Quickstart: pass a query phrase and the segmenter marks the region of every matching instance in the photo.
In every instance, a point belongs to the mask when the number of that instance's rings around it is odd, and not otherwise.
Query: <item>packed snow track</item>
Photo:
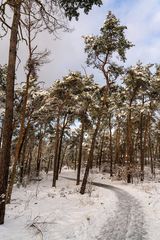
[[[92,184],[99,187],[105,188],[114,192],[116,195],[118,199],[117,207],[116,212],[111,218],[107,219],[106,222],[103,227],[100,234],[96,238],[96,240],[147,240],[146,236],[146,232],[143,226],[144,222],[143,211],[141,206],[137,199],[126,191],[123,190],[117,187],[100,183],[94,182]],[[72,180],[75,180],[71,178],[65,177],[64,178]]]
[[[146,233],[144,229],[143,228],[144,219],[143,218],[143,212],[141,207],[138,201],[132,195],[121,189],[113,186],[97,183],[92,183],[95,185],[101,187],[106,188],[114,192],[118,198],[118,202],[117,211],[114,217],[115,218],[108,219],[102,230],[101,234],[97,238],[97,240],[143,240],[147,239],[145,237]]]

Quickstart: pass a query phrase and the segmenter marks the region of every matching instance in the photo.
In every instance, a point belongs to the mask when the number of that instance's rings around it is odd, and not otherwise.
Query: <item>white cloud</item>
[[[84,53],[84,47],[82,35],[94,34],[98,34],[99,30],[103,23],[108,10],[112,10],[120,20],[122,24],[126,25],[129,28],[126,32],[127,38],[135,44],[135,47],[127,53],[128,60],[128,64],[135,64],[139,59],[145,62],[159,62],[160,42],[160,0],[105,0],[104,5],[100,8],[96,7],[87,15],[82,14],[78,22],[72,22],[70,26],[76,29],[71,33],[61,33],[60,36],[61,40],[54,41],[45,31],[38,40],[38,45],[40,50],[47,48],[52,52],[51,58],[52,62],[43,67],[40,74],[40,80],[46,81],[48,86],[56,79],[61,77],[68,73],[69,70],[79,70],[83,71],[81,65],[85,65],[86,56]],[[0,41],[0,63],[4,63],[6,61],[8,52],[6,40]],[[99,82],[104,83],[103,76],[91,69],[86,70],[95,74]],[[24,77],[22,65],[19,71],[18,78],[23,79]],[[25,59],[26,52],[21,48],[20,55],[22,59]]]

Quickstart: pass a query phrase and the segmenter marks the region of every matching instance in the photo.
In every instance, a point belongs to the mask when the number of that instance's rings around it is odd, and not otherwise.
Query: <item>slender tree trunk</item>
[[[149,145],[149,133],[150,125],[151,117],[152,113],[148,113],[147,117],[146,118],[145,124],[144,139],[144,149],[145,157],[144,162],[145,160],[145,165],[149,164],[148,163],[147,159],[149,158],[149,149],[147,145],[147,142]]]
[[[43,136],[41,132],[40,135],[41,133],[38,145],[38,147],[37,159],[36,164],[37,162],[36,166],[36,177],[40,178],[39,177],[39,175],[41,167],[41,162],[42,150]]]
[[[50,157],[49,157],[46,169],[45,173],[46,172],[47,175],[49,171],[50,170],[52,158]]]
[[[141,181],[145,180],[144,179],[144,151],[143,136],[143,113],[141,113],[140,118],[140,158],[141,172]]]
[[[105,130],[102,137],[102,141],[100,147],[100,151],[98,163],[99,171],[101,171],[102,159],[103,154],[103,150],[105,135]]]
[[[52,148],[50,148],[49,153],[49,157],[46,169],[45,173],[46,172],[47,175],[49,171],[50,170],[52,161],[52,157],[51,152],[52,152]]]
[[[6,102],[5,113],[3,130],[3,134],[2,151],[0,162],[0,224],[3,224],[4,222],[6,200],[6,195],[8,179],[9,169],[10,159],[11,143],[12,133],[13,115],[14,97],[14,93],[15,71],[16,62],[17,50],[17,46],[18,28],[20,20],[20,13],[21,1],[16,1],[14,8],[14,12],[11,31],[10,42],[9,56],[8,67],[7,77],[6,94]]]
[[[93,159],[94,148],[96,139],[100,125],[100,123],[101,117],[99,113],[99,118],[98,118],[96,126],[92,139],[90,150],[87,163],[84,176],[83,179],[80,191],[81,194],[84,194],[85,192],[87,182],[89,174],[89,170],[91,167]]]
[[[67,148],[67,144],[65,148],[64,148],[62,156],[60,165],[59,174],[60,174],[62,169],[64,160],[65,158]]]
[[[32,41],[31,36],[31,28],[30,15],[29,13],[29,18],[28,33],[28,48],[29,52],[28,65],[28,72],[26,78],[26,87],[25,92],[23,98],[23,104],[21,112],[20,121],[20,129],[18,139],[16,144],[15,157],[11,174],[11,179],[8,187],[7,194],[7,203],[10,203],[13,187],[15,177],[16,173],[16,168],[18,160],[19,162],[20,156],[20,155],[25,134],[25,119],[26,111],[28,96],[30,80],[31,74],[32,74],[33,66],[31,63],[32,59],[33,51],[32,52],[31,41]]]
[[[116,136],[115,151],[115,165],[118,164],[120,164],[120,135],[119,122],[116,130]]]
[[[57,173],[56,180],[58,180],[58,178],[60,167],[61,154],[62,150],[62,145],[64,133],[65,128],[67,124],[66,120],[67,118],[67,113],[64,117],[62,129],[61,130],[59,144],[58,149],[57,164]]]
[[[110,163],[110,177],[114,176],[113,175],[113,151],[112,136],[112,128],[111,119],[111,115],[110,113],[109,120],[109,149]]]
[[[0,155],[1,153],[2,143],[3,129],[3,118],[2,120],[2,125],[0,129]]]
[[[82,155],[82,149],[84,134],[84,119],[82,116],[81,123],[81,130],[80,137],[79,146],[78,161],[77,176],[76,186],[77,185],[81,184],[80,183],[80,175],[81,169]]]
[[[53,176],[52,187],[56,187],[57,171],[57,160],[58,156],[59,142],[59,136],[60,120],[60,113],[58,113],[56,127],[56,133],[55,140],[54,155],[54,163]]]
[[[27,150],[27,154],[25,155],[27,155],[26,160],[24,172],[24,175],[26,175],[29,182],[30,179],[31,169],[32,158],[33,160],[32,153],[34,148],[35,142],[35,137],[32,136],[29,140],[29,138],[26,140],[28,142],[29,141],[28,148],[26,145]]]
[[[132,114],[131,109],[132,104],[132,100],[131,101],[130,99],[129,110],[127,118],[127,128],[126,145],[126,151],[125,158],[128,170],[127,177],[127,183],[131,183],[131,179],[130,166],[133,162],[133,154],[132,137],[132,122],[131,118]]]
[[[74,153],[73,151],[74,159],[74,169],[76,172],[77,168],[77,157],[78,151],[78,147],[79,146],[75,145],[75,152],[73,149]]]
[[[127,147],[126,152],[126,156],[125,156],[128,163],[132,163],[132,156],[133,158],[132,153],[132,127],[131,114],[132,116],[131,111],[131,109],[129,109],[128,117],[127,122],[127,135],[126,139],[127,143],[126,149]]]
[[[30,180],[31,172],[31,164],[33,159],[32,154],[32,149],[29,154],[28,163],[27,176],[28,180]]]
[[[26,129],[24,124],[25,122],[25,111],[26,107],[24,108],[23,107],[21,118],[20,126],[20,130],[16,146],[15,154],[15,158],[13,164],[10,180],[9,185],[8,183],[7,196],[7,203],[10,203],[11,199],[12,192],[14,183],[14,179],[15,179],[17,163],[20,161],[20,156],[24,140],[25,140],[25,136],[27,132],[29,127],[30,122],[29,120],[26,127]],[[24,113],[23,111],[24,110]]]
[[[25,161],[26,151],[26,144],[23,144],[23,148],[21,160],[20,165],[20,184],[24,183],[23,182],[24,170]]]
[[[154,169],[153,156],[153,148],[151,138],[151,129],[149,129],[149,150],[150,160],[151,174],[154,175]]]

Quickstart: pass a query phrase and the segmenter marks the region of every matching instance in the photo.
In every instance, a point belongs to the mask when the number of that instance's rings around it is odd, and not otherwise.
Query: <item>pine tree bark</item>
[[[114,164],[116,165],[117,164],[121,164],[120,159],[120,131],[119,120],[117,117],[118,125],[116,131],[116,136],[115,151],[115,159]]]
[[[67,120],[67,114],[65,114],[63,121],[63,125],[61,130],[59,143],[58,150],[57,163],[57,167],[56,180],[58,180],[59,173],[60,167],[61,156],[62,148],[63,139],[65,128],[67,124],[66,118]]]
[[[14,8],[14,12],[11,31],[10,42],[9,54],[8,67],[7,79],[6,94],[6,102],[5,113],[3,130],[3,134],[2,151],[0,162],[0,224],[4,223],[5,210],[6,200],[6,195],[8,180],[9,169],[10,159],[11,143],[13,128],[12,130],[13,118],[14,94],[15,71],[16,62],[17,50],[18,32],[18,28],[20,20],[20,13],[21,1],[16,1]]]
[[[41,162],[42,148],[43,139],[43,135],[41,132],[40,135],[38,146],[38,150],[36,164],[36,177],[39,178],[39,175],[41,167]]]
[[[100,147],[100,152],[98,158],[99,156],[98,165],[99,171],[101,171],[102,159],[103,154],[103,150],[105,135],[105,130],[102,137],[102,139]]]
[[[23,144],[23,148],[22,153],[20,164],[20,172],[19,181],[21,185],[23,182],[24,171],[25,163],[26,149],[26,144],[27,143]]]
[[[131,183],[131,179],[130,166],[133,162],[133,153],[132,136],[132,121],[131,116],[132,118],[132,113],[131,109],[133,97],[130,101],[128,113],[127,120],[127,129],[126,144],[126,148],[125,161],[127,165],[128,170],[127,173],[127,183]]]
[[[60,124],[60,112],[58,112],[56,127],[56,133],[55,140],[54,155],[54,163],[53,176],[52,187],[56,187],[57,171],[57,162],[58,154],[59,144],[59,140]]]
[[[77,176],[76,185],[79,185],[80,183],[80,175],[81,169],[82,155],[82,149],[84,134],[84,118],[82,115],[81,126],[81,131],[80,135],[79,148],[78,157],[78,161]]]
[[[143,136],[143,113],[141,113],[140,116],[140,158],[141,172],[141,178],[140,176],[142,182],[144,179],[144,151]]]
[[[110,150],[109,148],[110,162],[110,177],[114,176],[113,175],[113,151],[112,136],[112,128],[111,119],[111,115],[110,113],[109,120],[109,146]]]
[[[92,139],[90,150],[87,163],[84,176],[83,179],[80,191],[81,194],[84,194],[85,192],[86,187],[89,174],[89,169],[91,168],[93,159],[94,148],[96,140],[96,139],[100,125],[101,116],[99,113],[99,117],[98,117],[96,126]]]
[[[11,175],[10,181],[8,186],[7,195],[7,203],[10,203],[11,199],[12,192],[14,183],[14,181],[16,173],[16,167],[18,162],[19,162],[22,146],[25,136],[25,134],[29,126],[30,122],[30,120],[28,120],[27,126],[25,129],[25,119],[28,96],[29,86],[29,81],[31,73],[31,69],[30,69],[27,75],[26,85],[26,89],[23,98],[23,104],[20,119],[20,129],[18,139],[16,145],[15,156],[13,165]]]

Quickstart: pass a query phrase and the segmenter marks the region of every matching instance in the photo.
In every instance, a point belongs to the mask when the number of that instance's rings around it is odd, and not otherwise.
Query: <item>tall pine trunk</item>
[[[141,172],[141,181],[145,180],[144,179],[144,148],[143,133],[143,113],[141,113],[140,116],[140,158]]]
[[[92,139],[91,145],[90,149],[87,163],[84,176],[83,179],[80,191],[81,194],[84,194],[85,192],[86,187],[88,179],[89,173],[89,169],[90,169],[92,165],[93,157],[94,150],[96,139],[100,125],[100,122],[101,118],[100,113],[99,115],[96,126]]]
[[[127,128],[126,145],[125,162],[126,162],[128,170],[127,173],[127,183],[131,183],[131,176],[132,178],[130,171],[130,167],[133,162],[133,151],[132,134],[132,113],[131,109],[132,103],[132,98],[130,101],[128,113],[127,120]]]
[[[40,171],[41,167],[41,163],[42,149],[43,138],[43,134],[41,133],[40,132],[40,136],[38,144],[37,161],[36,159],[36,177],[39,178]]]
[[[120,164],[118,165],[122,164],[120,158],[120,125],[118,117],[117,116],[118,125],[116,130],[116,134],[115,147],[115,154],[114,169],[116,165],[116,164]]]
[[[80,138],[79,145],[78,160],[77,176],[76,186],[77,185],[81,184],[80,183],[80,175],[81,169],[82,155],[82,149],[84,134],[84,118],[82,115],[81,128]]]
[[[17,54],[18,28],[20,20],[20,12],[21,2],[19,1],[18,0],[14,7],[14,12],[11,30],[10,43],[9,53],[8,68],[7,76],[6,95],[6,103],[4,120],[3,133],[2,151],[0,161],[0,224],[4,223],[5,210],[6,200],[6,195],[8,180],[9,168],[11,153],[10,154],[11,148],[11,143],[13,128],[12,130],[13,118],[14,94],[15,73],[16,59]]]
[[[31,69],[29,69],[29,71],[27,75],[26,83],[26,87],[25,92],[23,98],[23,104],[21,113],[20,118],[20,129],[16,145],[15,154],[14,162],[13,165],[11,174],[11,178],[9,184],[7,192],[7,203],[10,203],[11,199],[12,192],[13,188],[14,181],[16,174],[16,170],[17,164],[19,161],[22,148],[23,142],[25,138],[25,134],[30,123],[30,119],[28,122],[26,128],[25,127],[25,119],[27,103],[28,98],[29,84],[30,77],[31,73]]]
[[[110,162],[110,177],[114,176],[113,175],[113,147],[112,144],[113,146],[112,141],[112,130],[111,117],[111,113],[109,116],[109,148]]]
[[[59,140],[60,124],[60,113],[58,112],[56,127],[56,133],[55,140],[54,155],[54,164],[53,168],[54,166],[53,172],[53,176],[52,187],[56,187],[57,174],[57,170],[58,162],[57,163],[58,157],[59,144]]]
[[[66,120],[67,118],[67,114],[65,114],[63,121],[63,125],[61,131],[60,136],[58,149],[57,164],[57,170],[56,168],[57,171],[56,176],[56,180],[58,180],[60,168],[61,155],[62,151],[62,146],[64,134],[65,128],[67,124]]]

